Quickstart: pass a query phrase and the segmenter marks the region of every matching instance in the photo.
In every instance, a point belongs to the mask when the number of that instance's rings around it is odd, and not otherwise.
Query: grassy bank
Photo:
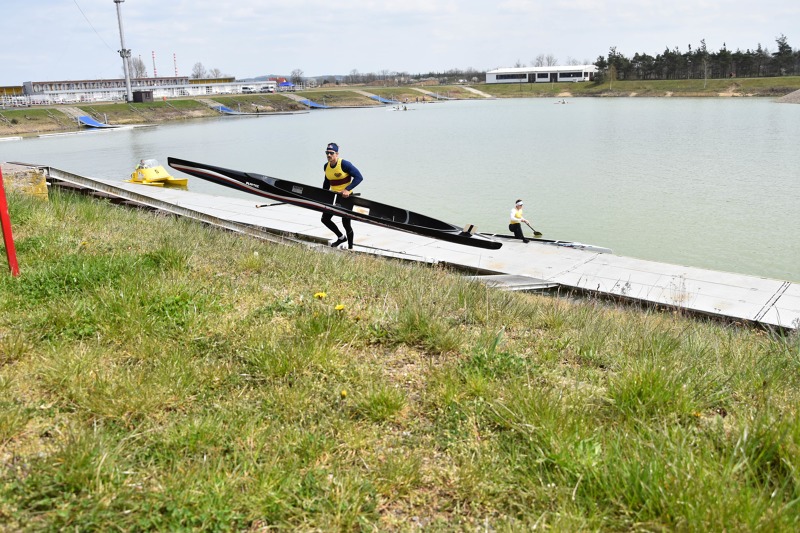
[[[144,103],[95,103],[88,105],[82,104],[68,107],[76,108],[84,115],[92,116],[99,121],[115,125],[156,124],[181,121],[199,118],[218,117],[219,113],[203,103],[193,99],[160,101]],[[66,113],[62,105],[52,107],[42,107],[0,110],[0,136],[28,136],[63,132],[78,131],[82,129],[75,118]]]
[[[471,86],[486,94],[499,98],[562,97],[566,96],[583,97],[717,97],[721,96],[762,97],[780,97],[800,89],[800,77],[782,77],[778,78],[756,78],[631,81],[617,81],[601,83],[479,84]],[[79,104],[75,106],[85,114],[115,125],[140,124],[155,124],[197,118],[218,117],[219,113],[198,99],[187,98],[134,104],[114,103]],[[358,92],[362,90],[389,99],[412,103],[433,101],[437,99],[410,86],[379,86],[375,87],[328,87],[294,93],[298,96],[333,107],[378,106],[376,101]],[[72,131],[80,129],[75,120],[61,111],[59,107],[0,110],[0,137]],[[280,94],[251,94],[247,95],[218,95],[213,97],[213,101],[244,112],[286,112],[306,110],[306,106]],[[426,91],[451,99],[479,99],[484,97],[460,85],[418,87]]]
[[[769,97],[776,98],[800,89],[800,77],[782,77],[778,78],[757,78],[662,80],[608,81],[601,83],[559,83],[527,84],[485,84],[475,87],[496,97],[556,97],[563,94],[579,97],[585,96],[590,97],[631,97]]]
[[[260,242],[179,220],[121,208],[55,191],[47,203],[12,194],[10,207],[22,276],[0,275],[0,520],[7,530],[272,530],[526,530],[549,527],[558,530],[796,530],[800,519],[800,341],[749,329],[599,303],[495,291],[441,269]]]

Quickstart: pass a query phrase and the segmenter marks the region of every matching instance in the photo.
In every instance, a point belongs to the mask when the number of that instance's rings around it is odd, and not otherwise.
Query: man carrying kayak
[[[323,188],[340,194],[343,199],[339,202],[344,208],[352,209],[352,200],[348,200],[353,189],[361,183],[363,177],[358,169],[349,161],[339,158],[339,146],[335,143],[329,143],[325,150],[327,161],[324,166],[324,176]],[[354,235],[350,219],[342,216],[342,225],[345,230],[345,234],[342,233],[332,219],[333,215],[329,213],[324,213],[321,219],[322,223],[334,233],[337,239],[329,244],[333,247],[338,247],[346,241],[349,249],[353,248]]]

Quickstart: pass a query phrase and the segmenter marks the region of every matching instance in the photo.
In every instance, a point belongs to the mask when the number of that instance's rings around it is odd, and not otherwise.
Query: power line
[[[103,39],[102,37],[94,27],[76,0],[73,0],[74,3],[79,10],[86,21],[98,37],[105,45],[109,50],[114,51]]]

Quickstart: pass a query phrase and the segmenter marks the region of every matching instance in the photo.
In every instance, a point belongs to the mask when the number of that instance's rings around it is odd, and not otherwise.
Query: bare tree
[[[537,67],[541,67],[545,66],[545,58],[544,54],[538,54],[534,60],[532,62],[532,66]]]
[[[294,69],[296,70],[293,70],[290,76],[291,82],[296,85],[302,84],[303,80],[304,74],[303,70],[299,69]]]
[[[133,78],[144,78],[148,77],[148,75],[144,61],[139,57],[134,58],[130,58],[129,60],[130,76]]]
[[[220,69],[218,68],[213,68],[209,70],[207,74],[209,78],[219,78],[224,77],[224,75]]]
[[[545,57],[546,65],[547,66],[557,66],[558,64],[558,59],[552,54],[547,54],[546,59]]]
[[[355,84],[360,82],[360,75],[357,69],[353,69],[347,78],[347,83],[350,84]]]
[[[525,66],[522,62],[518,59],[514,65],[515,68],[519,68]]]
[[[207,77],[207,72],[205,68],[202,63],[198,62],[193,66],[191,74],[191,78],[198,79],[202,79]]]

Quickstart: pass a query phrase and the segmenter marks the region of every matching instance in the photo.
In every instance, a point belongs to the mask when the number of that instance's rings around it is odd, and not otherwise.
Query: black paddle
[[[543,235],[542,233],[536,230],[526,221],[525,224],[533,231],[534,235],[534,236],[539,237]]]
[[[256,208],[270,207],[273,206],[282,205],[286,205],[286,202],[274,202],[276,203],[268,204],[256,204]],[[351,196],[360,196],[360,193],[351,193],[350,197]]]

